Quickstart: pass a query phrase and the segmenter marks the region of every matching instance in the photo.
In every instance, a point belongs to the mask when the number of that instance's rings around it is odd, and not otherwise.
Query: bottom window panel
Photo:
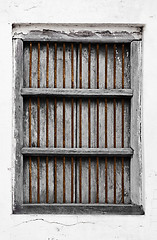
[[[67,204],[72,206],[77,205],[86,205],[90,206],[101,205],[120,205],[118,204],[127,205],[131,203],[130,196],[130,158],[110,157],[72,157],[54,157],[50,156],[46,157],[38,157],[24,156],[23,163],[23,203],[26,204],[38,205],[49,204],[56,206],[56,204],[63,205]]]

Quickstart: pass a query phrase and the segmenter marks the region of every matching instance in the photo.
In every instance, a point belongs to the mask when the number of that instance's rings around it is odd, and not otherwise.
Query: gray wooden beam
[[[56,156],[81,156],[79,155],[84,156],[115,156],[119,157],[126,156],[132,156],[133,154],[133,149],[131,148],[35,148],[37,147],[32,148],[28,148],[24,147],[23,149],[22,147],[22,153],[23,155],[40,156],[49,156],[47,155]]]
[[[22,88],[21,93],[22,96],[49,96],[68,97],[110,97],[108,98],[132,97],[133,95],[133,91],[130,89],[66,89],[44,88]]]
[[[24,204],[19,208],[15,209],[14,213],[17,214],[82,214],[98,214],[105,215],[103,214],[120,215],[143,215],[144,213],[143,207],[139,205],[127,204]]]
[[[140,40],[141,38],[141,32],[116,31],[112,32],[107,29],[103,30],[95,31],[87,29],[88,30],[82,29],[74,31],[69,31],[63,30],[59,31],[59,30],[44,29],[42,30],[31,30],[27,33],[26,34],[22,33],[16,33],[15,31],[13,38],[20,38],[24,41],[38,41],[43,42],[41,41],[61,42],[66,42],[81,43],[79,42],[86,43],[90,43],[88,42],[95,43],[125,43],[130,42],[134,40]]]

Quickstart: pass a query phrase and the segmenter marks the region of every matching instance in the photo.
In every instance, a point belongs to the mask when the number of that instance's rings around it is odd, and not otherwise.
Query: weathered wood
[[[133,161],[129,158],[124,158],[124,203],[127,204],[131,203],[131,190],[130,186],[131,178],[131,173],[130,171],[131,161]]]
[[[40,157],[40,203],[46,203],[46,158],[44,157]]]
[[[23,203],[29,203],[29,157],[27,156],[23,157],[25,158],[23,162]]]
[[[13,123],[14,129],[13,138],[14,154],[13,159],[14,157],[14,183],[13,181],[14,194],[13,198],[14,200],[13,207],[13,211],[21,205],[22,205],[23,201],[23,157],[21,154],[21,149],[23,145],[23,101],[21,96],[20,95],[20,89],[22,88],[23,84],[23,41],[19,39],[13,41],[13,52],[14,56],[13,67],[13,83],[14,93],[13,97],[14,101],[13,116]]]
[[[133,89],[134,93],[133,97],[131,101],[131,145],[135,150],[134,154],[131,160],[131,198],[132,202],[137,204],[141,204],[143,203],[142,182],[143,178],[142,157],[142,99],[141,95],[142,87],[142,42],[140,41],[136,41],[131,43],[131,88]]]
[[[102,215],[106,214],[117,215],[143,215],[144,213],[143,207],[139,205],[125,204],[98,204],[89,204],[91,205],[85,204],[23,204],[19,209],[18,207],[14,213],[19,214],[69,214],[90,214],[88,215],[94,214],[98,214]]]
[[[28,34],[18,33],[14,33],[14,38],[20,38],[24,40],[25,41],[42,41],[63,42],[76,42],[91,43],[89,42],[95,43],[99,42],[100,43],[109,43],[114,42],[116,43],[121,42],[125,43],[126,42],[130,42],[134,40],[138,40],[141,39],[141,34],[138,28],[137,32],[125,31],[121,32],[117,30],[112,32],[111,32],[106,28],[106,29],[101,31],[97,30],[97,31],[81,29],[76,31],[64,31],[44,29],[43,30],[32,30],[27,33]]]
[[[33,88],[23,88],[21,91],[21,95],[24,96],[50,96],[55,97],[53,96],[64,97],[73,97],[77,98],[78,97],[82,97],[86,98],[90,97],[94,98],[99,97],[119,98],[124,97],[129,97],[129,98],[133,96],[133,91],[130,89],[89,89],[72,89],[66,88],[68,89],[44,88],[39,88],[41,89]]]
[[[132,148],[58,148],[37,148],[33,147],[35,148],[22,148],[21,153],[24,155],[29,155],[36,156],[45,155],[43,156],[49,155],[54,156],[56,155],[61,156],[65,155],[66,156],[70,155],[73,156],[80,156],[78,155],[85,156],[97,156],[95,155],[102,156],[132,156],[134,151],[133,150]]]
[[[54,159],[53,157],[49,157],[49,161],[48,174],[48,182],[49,198],[49,203],[54,203]]]
[[[29,209],[34,208],[33,212],[74,213],[112,213],[120,214],[121,210],[125,214],[143,214],[142,207],[133,205],[125,205],[131,202],[142,205],[142,180],[141,173],[142,169],[141,150],[141,99],[140,95],[141,87],[141,42],[133,41],[141,38],[141,31],[131,32],[81,30],[65,32],[46,30],[42,31],[33,31],[26,34],[15,34],[14,37],[22,37],[24,41],[33,41],[32,44],[31,89],[29,89],[29,44],[24,42],[24,48],[21,40],[15,40],[15,81],[17,95],[15,99],[16,108],[15,113],[15,121],[16,133],[15,138],[19,137],[17,142],[15,168],[15,213],[22,206],[21,212],[30,211]],[[81,156],[81,201],[84,205],[66,205],[62,202],[71,203],[71,156]],[[107,167],[107,181],[108,203],[114,203],[114,177],[116,176],[116,203],[121,203],[122,171],[121,158],[117,157],[124,157],[124,205],[86,205],[88,203],[89,185],[91,189],[91,203],[105,203],[105,165],[105,160],[104,156],[108,156]],[[36,156],[40,156],[40,203],[46,203],[47,189],[50,203],[54,203],[54,160],[53,156],[57,156],[57,201],[61,205],[36,205],[37,201],[37,160]],[[79,127],[77,131],[75,125],[79,126],[79,108],[76,113],[75,100],[73,105],[74,123],[73,149],[71,148],[72,122],[71,114],[72,106],[68,98],[82,98],[81,115],[81,146],[79,146]],[[74,199],[79,203],[79,176],[80,172],[79,165],[74,161],[73,171],[76,176],[73,187]],[[107,100],[107,112],[105,116],[105,102],[103,98],[124,98],[124,149],[122,145],[122,104],[121,100],[116,99],[115,110],[113,115],[113,99]],[[36,96],[40,97],[40,143],[41,148],[37,148],[37,100]],[[57,102],[57,140],[55,145],[54,141],[54,97],[58,97]],[[31,96],[31,148],[29,148],[29,116],[27,96]],[[21,205],[29,202],[29,156],[31,156],[31,191],[32,205]],[[82,43],[82,60],[79,59],[78,43],[73,45],[73,68],[72,63],[71,45],[67,42]],[[45,97],[49,97],[49,104],[48,119],[49,127],[46,132],[46,104]],[[46,181],[46,160],[45,156],[49,156],[48,185]],[[81,89],[75,89],[80,76],[79,69],[81,69]],[[95,99],[90,99],[90,107],[88,107],[88,98],[99,98],[99,111]],[[40,41],[40,62],[38,65],[38,45],[37,41]],[[90,62],[88,60],[89,55],[87,43],[91,42]],[[124,44],[125,42],[131,42],[131,75],[130,72],[130,44]],[[49,54],[47,59],[46,41],[49,41]],[[46,89],[46,76],[49,76],[49,88]],[[116,174],[114,169],[113,156],[116,156]],[[89,156],[91,170],[90,174],[91,184],[89,184]],[[40,78],[40,85],[41,89],[37,88],[38,78]],[[64,96],[66,98],[64,107],[62,106]],[[89,85],[89,65],[90,67],[90,88]],[[21,94],[24,98],[24,108],[23,107]],[[130,188],[130,168],[131,170],[131,191]],[[63,55],[63,41],[65,45],[65,51]],[[19,108],[23,112],[19,118]],[[22,160],[21,151],[24,156],[24,165]],[[116,124],[112,123],[115,115]],[[96,157],[100,158],[97,166]],[[121,42],[125,45],[124,50],[123,51]],[[23,195],[18,191],[22,192],[22,184],[23,182]],[[122,60],[122,50],[125,54]],[[90,120],[90,135],[88,130]],[[54,48],[54,41],[58,44]],[[130,115],[130,101],[132,106]],[[49,68],[45,67],[48,61]],[[73,89],[70,88],[73,80]],[[45,143],[48,135],[48,144]],[[90,110],[90,119],[88,122],[89,112]],[[130,142],[130,130],[131,132],[131,145]],[[113,43],[117,45],[113,49]],[[63,157],[65,157],[65,161],[63,165]],[[131,131],[130,128],[130,117],[131,119]],[[137,138],[133,135],[139,134]],[[132,156],[131,165],[129,161]],[[135,151],[131,150],[130,145]],[[96,89],[99,85],[100,89]],[[89,145],[89,137],[91,142]],[[22,183],[19,182],[23,178]],[[123,67],[124,72],[122,77]]]

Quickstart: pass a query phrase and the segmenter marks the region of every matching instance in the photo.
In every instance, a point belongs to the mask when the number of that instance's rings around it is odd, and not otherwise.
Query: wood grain
[[[130,98],[133,96],[133,91],[130,89],[98,89],[100,90],[96,89],[71,89],[67,88],[65,89],[61,88],[59,89],[53,88],[45,89],[47,88],[42,88],[38,89],[34,88],[28,89],[30,88],[22,88],[21,93],[22,96],[50,96],[55,97],[53,96],[63,97],[67,97],[65,98],[71,97],[80,98],[78,97],[89,98],[87,97],[98,98],[96,97],[102,98],[106,97],[111,98],[119,98],[123,97]]]

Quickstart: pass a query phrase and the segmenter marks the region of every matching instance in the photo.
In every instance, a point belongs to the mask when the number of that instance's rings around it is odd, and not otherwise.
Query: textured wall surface
[[[157,165],[156,154],[157,132],[157,100],[156,96],[157,86],[157,45],[156,41],[157,29],[157,2],[154,0],[105,0],[88,0],[84,1],[60,0],[55,1],[47,0],[29,0],[25,1],[19,0],[0,0],[0,27],[1,31],[0,48],[0,109],[1,113],[0,118],[0,184],[0,239],[5,240],[9,239],[14,240],[28,239],[33,240],[52,240],[95,239],[99,240],[103,239],[138,240],[157,239]],[[143,40],[143,143],[144,179],[144,194],[145,216],[87,216],[31,215],[11,215],[12,191],[12,184],[11,186],[12,173],[11,169],[12,165],[12,23],[130,23],[145,24]]]

